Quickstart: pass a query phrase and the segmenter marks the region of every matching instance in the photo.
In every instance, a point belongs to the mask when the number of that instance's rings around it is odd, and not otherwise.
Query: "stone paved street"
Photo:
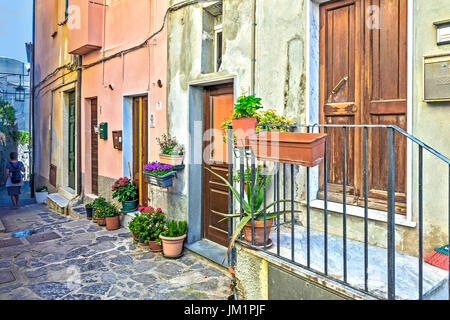
[[[158,300],[175,299],[189,300],[206,299],[211,300],[226,299],[231,293],[228,287],[230,280],[227,273],[186,250],[181,258],[174,260],[165,259],[161,254],[155,254],[132,245],[130,232],[124,227],[116,231],[109,231],[86,220],[76,220],[50,212],[44,205],[28,204],[17,210],[12,210],[7,206],[0,205],[0,218],[6,229],[6,233],[0,233],[0,299],[5,300],[25,299],[102,300],[116,299],[135,300]],[[38,233],[27,238],[15,238],[10,241],[13,232],[25,228],[32,228]],[[56,238],[52,240],[45,238]]]

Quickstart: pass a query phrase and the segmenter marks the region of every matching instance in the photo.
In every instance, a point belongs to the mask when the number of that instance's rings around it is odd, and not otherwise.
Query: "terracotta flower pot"
[[[150,251],[155,252],[161,252],[162,250],[162,244],[157,244],[157,242],[155,241],[149,241],[149,247]]]
[[[174,166],[178,166],[183,164],[184,156],[185,155],[169,155],[159,154],[160,162],[164,164],[168,164]]]
[[[119,216],[114,216],[116,217],[107,217],[105,218],[106,222],[106,229],[109,230],[116,230],[120,228],[120,220]]]
[[[106,226],[106,218],[97,218],[97,222],[99,226]]]
[[[243,146],[246,147],[249,145],[248,137],[255,135],[256,131],[255,132],[257,121],[257,117],[248,117],[246,118],[232,119],[233,130],[236,140],[236,146],[241,147]]]
[[[269,238],[270,236],[271,228],[273,224],[273,219],[266,219],[266,236],[264,239],[264,221],[260,221],[254,220],[254,233],[252,236],[252,221],[250,221],[245,225],[243,229],[244,237],[245,241],[251,244],[254,235],[254,245],[259,246],[264,246],[264,240],[265,238],[267,247],[271,246],[272,243]]]
[[[324,159],[326,134],[308,133],[284,132],[262,132],[249,138],[249,142],[252,149],[258,160],[273,161],[283,163],[313,167],[318,165]]]
[[[162,241],[162,243],[163,253],[165,257],[177,257],[181,255],[183,248],[183,243],[185,239],[187,236],[187,234],[184,235],[179,237],[165,237],[161,235],[159,236]]]

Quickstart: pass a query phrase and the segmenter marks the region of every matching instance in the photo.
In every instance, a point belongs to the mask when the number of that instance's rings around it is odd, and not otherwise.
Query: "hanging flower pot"
[[[176,175],[176,173],[173,169],[172,165],[166,164],[162,164],[158,162],[153,162],[144,166],[143,173],[147,180],[149,184],[165,188],[172,186],[173,175]]]
[[[168,164],[172,166],[179,166],[183,164],[184,156],[185,155],[173,155],[159,154],[160,162],[164,164]]]
[[[173,178],[174,172],[170,172],[162,176],[154,175],[148,173],[144,173],[145,176],[149,184],[152,185],[158,186],[162,188],[166,188],[172,186],[173,184]]]
[[[314,133],[279,132],[261,132],[260,134],[250,137],[249,141],[253,152],[259,160],[266,161],[270,161],[312,167],[316,166],[324,159],[326,134]]]
[[[239,147],[248,147],[249,143],[248,137],[255,135],[256,126],[257,122],[257,117],[245,117],[247,118],[232,119],[232,123],[235,137],[236,140],[235,145]]]

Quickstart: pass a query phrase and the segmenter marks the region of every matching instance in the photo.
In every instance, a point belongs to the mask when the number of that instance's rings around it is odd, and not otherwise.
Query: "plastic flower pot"
[[[116,230],[120,228],[120,220],[119,216],[116,216],[112,217],[106,217],[105,219],[106,225],[106,229],[109,230]]]
[[[248,147],[249,143],[248,137],[255,135],[256,131],[255,132],[257,121],[257,117],[248,117],[246,118],[232,119],[232,123],[235,137],[236,141],[236,146],[241,147]]]
[[[254,233],[252,233],[252,221],[250,221],[243,227],[244,240],[251,244],[254,237],[254,246],[264,246],[264,242],[266,241],[266,246],[269,247],[273,244],[269,238],[271,230],[273,223],[273,219],[266,219],[266,237],[264,237],[264,221],[254,220]]]
[[[164,188],[165,188],[169,187],[173,185],[173,176],[175,172],[173,171],[162,176],[154,175],[153,175],[149,173],[144,173],[145,176],[148,182],[148,184],[158,186]]]
[[[122,203],[122,207],[124,207],[120,210],[125,213],[128,213],[137,211],[138,205],[138,199],[134,200],[128,201],[123,201]]]
[[[162,244],[159,244],[155,241],[149,241],[149,247],[150,251],[155,252],[161,252],[162,250]]]
[[[48,196],[48,191],[43,191],[45,192],[35,192],[35,198],[37,203],[40,204],[45,204]]]
[[[169,164],[173,166],[178,166],[183,164],[184,156],[185,155],[168,155],[160,154],[159,157],[161,163],[165,164]]]
[[[88,220],[92,220],[93,216],[93,208],[91,207],[87,207],[85,208],[86,210],[86,216]]]
[[[182,252],[183,248],[183,243],[185,239],[187,236],[187,234],[184,235],[179,237],[166,237],[161,235],[159,236],[162,241],[162,245],[163,253],[164,256],[170,258],[175,258],[180,256]]]
[[[260,161],[270,161],[312,167],[316,166],[324,159],[326,134],[310,133],[278,132],[262,132],[249,138],[250,146],[253,152]]]

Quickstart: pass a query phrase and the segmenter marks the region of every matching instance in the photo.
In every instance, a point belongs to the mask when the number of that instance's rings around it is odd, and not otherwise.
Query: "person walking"
[[[6,171],[2,183],[3,185],[6,180],[6,186],[9,196],[11,196],[11,200],[13,205],[13,209],[17,209],[18,207],[20,191],[21,188],[24,184],[22,177],[22,172],[25,172],[25,167],[23,163],[18,160],[18,154],[15,152],[10,152],[10,162],[6,166]]]

